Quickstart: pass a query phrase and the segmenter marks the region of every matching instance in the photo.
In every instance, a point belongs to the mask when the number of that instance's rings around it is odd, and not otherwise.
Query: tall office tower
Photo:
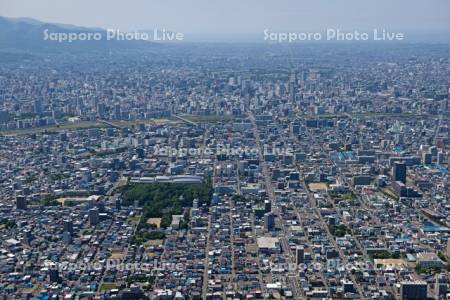
[[[98,106],[99,100],[97,97],[93,97],[92,99],[91,97],[90,106],[95,110],[96,110]]]
[[[401,292],[400,290],[402,300],[422,300],[427,299],[427,283],[424,281],[406,281],[401,283]]]
[[[443,165],[441,164],[445,164],[445,154],[441,152],[439,152],[437,156],[437,163]]]
[[[36,99],[34,102],[34,112],[39,115],[41,115],[43,111],[42,104],[42,100],[40,99]]]
[[[114,118],[117,119],[121,119],[121,108],[120,104],[115,104],[114,109]]]
[[[97,114],[100,118],[104,118],[106,115],[106,107],[104,103],[99,103],[97,106]]]
[[[99,220],[99,213],[98,208],[93,208],[89,210],[89,222],[91,226],[94,226],[98,224]]]
[[[267,213],[271,212],[271,204],[270,200],[265,200],[264,203],[265,213]]]
[[[297,246],[296,249],[296,264],[298,265],[304,263],[304,247],[302,246]]]
[[[400,181],[406,184],[406,164],[404,163],[395,163],[393,167],[393,181]]]
[[[85,109],[83,108],[85,107],[83,98],[77,98],[76,101],[76,106],[81,109]]]
[[[68,219],[67,219],[63,221],[64,231],[64,232],[68,232],[71,235],[73,235],[73,224],[72,220]]]
[[[290,98],[289,100],[293,102],[294,100],[295,102],[295,96],[297,88],[296,87],[296,83],[292,81],[290,82],[289,83],[289,98]]]
[[[355,289],[352,281],[348,280],[344,280],[343,283],[343,292],[346,293],[354,293],[355,291]]]
[[[431,146],[429,149],[429,151],[433,157],[436,157],[438,153],[438,148],[435,146]]]
[[[250,92],[250,80],[246,79],[244,80],[242,80],[241,85],[241,91],[244,96],[249,94]]]
[[[214,205],[217,205],[219,203],[220,199],[218,194],[217,193],[213,193],[212,200],[212,202],[210,202]]]
[[[446,299],[447,289],[447,279],[446,274],[442,273],[436,275],[435,289],[436,299]]]
[[[432,154],[430,153],[423,153],[422,156],[422,161],[424,165],[428,165],[432,164]]]
[[[267,231],[272,231],[275,225],[275,215],[273,213],[269,212],[264,214],[264,226]]]
[[[248,161],[246,160],[241,160],[240,162],[239,160],[238,167],[239,173],[242,175],[244,175],[246,171],[247,168],[248,170]]]
[[[301,124],[296,123],[292,123],[291,125],[292,133],[295,134],[300,134],[301,130]]]
[[[63,241],[66,245],[70,245],[72,242],[72,236],[69,232],[65,231],[63,234]]]
[[[119,211],[121,210],[121,206],[122,202],[120,198],[118,196],[115,200],[115,204],[116,210],[120,210]]]
[[[67,142],[68,141],[68,137],[67,132],[61,132],[59,136],[61,141],[63,142]]]
[[[50,282],[59,282],[60,280],[59,276],[59,272],[56,266],[52,266],[49,271],[49,278]]]
[[[19,196],[16,196],[16,209],[21,210],[26,210],[27,208],[27,204],[26,197],[21,195],[17,195]]]
[[[31,241],[35,238],[34,237],[31,231],[29,230],[25,230],[24,233],[24,239],[26,244],[29,245],[30,245]]]

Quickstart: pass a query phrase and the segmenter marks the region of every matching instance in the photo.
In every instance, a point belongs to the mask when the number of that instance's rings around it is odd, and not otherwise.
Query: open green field
[[[225,115],[183,115],[182,117],[187,120],[194,122],[215,122],[228,121],[233,120],[233,116]]]
[[[379,190],[385,195],[392,199],[397,200],[398,198],[398,197],[395,193],[391,188],[385,187],[387,188],[383,188]]]
[[[111,126],[101,121],[82,121],[75,123],[65,123],[60,125],[56,125],[34,128],[7,130],[0,131],[0,135],[10,136],[37,133],[56,133],[62,131],[81,130],[85,129],[98,128],[106,128]],[[149,119],[147,120],[118,121],[110,121],[109,123],[119,127],[129,127],[134,126],[140,124],[154,124],[156,125],[171,122],[171,120],[167,119]]]
[[[100,287],[100,291],[102,292],[111,290],[117,288],[117,285],[114,283],[102,283]]]
[[[141,124],[150,124],[155,125],[164,124],[169,122],[173,122],[171,118],[160,118],[156,119],[148,119],[128,120],[112,120],[108,122],[116,126],[123,127],[128,127],[135,126]],[[175,121],[178,122],[180,121]]]
[[[105,128],[109,126],[101,122],[91,121],[84,121],[77,123],[69,123],[65,124],[34,128],[21,129],[11,130],[0,131],[0,135],[6,135],[4,136],[13,135],[19,135],[37,133],[56,133],[61,131],[72,130],[88,129],[93,128]]]
[[[424,114],[402,113],[392,113],[370,112],[354,112],[352,113],[321,114],[315,115],[304,115],[304,119],[322,119],[345,118],[416,118],[420,119],[439,118],[439,115]],[[450,120],[450,116],[441,116],[445,120]]]

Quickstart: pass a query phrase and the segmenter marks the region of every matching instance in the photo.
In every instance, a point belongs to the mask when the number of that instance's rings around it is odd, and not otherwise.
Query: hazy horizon
[[[261,34],[264,29],[275,31],[322,31],[328,28],[338,28],[351,31],[366,31],[375,28],[384,28],[391,31],[398,31],[426,34],[430,33],[441,34],[448,32],[450,27],[450,1],[440,0],[422,1],[418,0],[408,1],[403,0],[392,2],[385,0],[370,3],[361,1],[349,0],[344,3],[330,0],[316,1],[304,1],[286,0],[277,2],[264,0],[248,0],[243,2],[235,0],[223,1],[214,1],[198,0],[193,4],[181,0],[155,1],[136,0],[125,6],[122,1],[101,0],[92,2],[86,0],[74,1],[60,1],[46,0],[38,1],[16,0],[12,1],[0,0],[1,15],[7,17],[27,17],[51,23],[62,23],[88,27],[116,28],[127,31],[160,28],[198,36],[228,35],[237,37],[245,35]]]

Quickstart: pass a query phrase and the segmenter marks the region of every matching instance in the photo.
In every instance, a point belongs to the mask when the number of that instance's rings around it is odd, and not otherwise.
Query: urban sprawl
[[[448,48],[437,45],[268,45],[186,45],[157,46],[150,52],[26,56],[0,64],[0,298],[5,299],[295,299],[450,299],[449,271],[450,253],[450,105],[450,59]]]

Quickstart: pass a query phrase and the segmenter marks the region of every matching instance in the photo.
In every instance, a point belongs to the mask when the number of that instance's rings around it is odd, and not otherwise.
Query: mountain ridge
[[[44,32],[66,34],[73,33],[77,34],[84,33],[98,33],[106,37],[106,29],[94,27],[85,27],[69,24],[49,23],[31,18],[12,18],[0,16],[0,51],[44,52],[57,52],[76,51],[74,52],[95,51],[128,50],[143,50],[153,48],[157,43],[139,40],[129,40],[123,41],[102,39],[98,40],[88,40],[82,41],[78,40],[70,42],[66,41],[60,42],[53,40],[45,40],[45,36]]]

